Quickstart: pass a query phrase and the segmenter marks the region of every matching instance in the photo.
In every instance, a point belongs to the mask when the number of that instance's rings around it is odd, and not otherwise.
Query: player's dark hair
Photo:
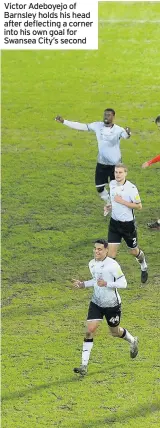
[[[104,248],[107,248],[108,247],[108,243],[107,240],[103,239],[98,239],[95,241],[95,245],[96,243],[104,245]]]
[[[156,125],[158,123],[160,123],[160,116],[159,114],[155,120]]]
[[[112,112],[115,117],[115,110],[111,108],[108,108],[104,110],[105,111],[103,112],[108,111]]]

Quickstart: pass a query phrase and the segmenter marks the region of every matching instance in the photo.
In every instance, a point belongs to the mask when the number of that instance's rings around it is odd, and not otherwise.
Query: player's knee
[[[103,192],[105,187],[103,186],[101,187],[96,187],[97,191],[99,194]]]
[[[94,330],[90,330],[86,332],[86,340],[92,339],[93,338],[93,334]]]
[[[87,328],[87,332],[85,333],[89,336],[87,337],[90,338],[89,335],[93,335],[93,334],[96,330],[98,326],[98,325],[93,324],[95,323],[91,324],[93,323],[88,323]]]

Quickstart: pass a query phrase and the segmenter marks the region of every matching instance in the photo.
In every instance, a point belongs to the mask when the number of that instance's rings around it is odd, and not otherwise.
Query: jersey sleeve
[[[84,284],[85,288],[93,287],[94,285],[94,279],[92,279],[90,280],[84,281]]]
[[[119,264],[114,260],[113,263],[112,272],[113,276],[116,280],[123,276],[124,276],[124,275],[121,268]]]
[[[141,203],[141,201],[139,193],[137,188],[135,187],[137,186],[132,186],[131,193],[130,192],[131,199],[133,203]]]
[[[119,264],[115,261],[113,261],[111,268],[111,273],[113,277],[113,281],[108,283],[107,282],[107,287],[110,288],[126,288],[127,286],[127,282],[125,277]]]
[[[128,139],[130,135],[129,136],[125,129],[121,127],[120,130],[120,138],[127,139]]]
[[[69,127],[70,128],[81,131],[88,131],[88,129],[87,124],[77,122],[67,121],[69,120],[64,120],[63,124]]]
[[[91,131],[96,132],[99,126],[99,123],[101,122],[95,122],[87,124],[88,131]]]

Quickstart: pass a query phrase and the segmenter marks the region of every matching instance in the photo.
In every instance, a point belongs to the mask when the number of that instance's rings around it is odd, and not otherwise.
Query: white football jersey
[[[133,209],[114,201],[114,199],[115,195],[119,195],[125,200],[128,202],[139,203],[141,202],[138,190],[136,186],[134,184],[127,180],[123,185],[119,185],[116,180],[112,180],[109,185],[110,189],[110,196],[112,208],[111,217],[115,220],[124,222],[127,221],[132,221],[134,218],[134,213]]]
[[[120,142],[121,137],[125,139],[129,138],[129,136],[125,129],[115,124],[111,126],[107,126],[102,122],[95,122],[87,124],[65,120],[64,120],[63,124],[73,129],[84,131],[91,131],[95,132],[97,138],[98,146],[98,157],[97,161],[102,164],[107,165],[115,165],[121,161]]]
[[[112,307],[116,306],[121,303],[121,299],[119,294],[117,290],[115,282],[117,281],[117,285],[120,288],[126,288],[127,284],[125,277],[118,263],[111,258],[107,257],[102,261],[97,261],[93,258],[89,263],[89,269],[91,273],[93,280],[89,281],[85,281],[85,287],[89,286],[93,286],[94,290],[93,295],[91,301],[101,307]],[[96,284],[98,279],[102,279],[107,282],[107,287],[100,287]]]
[[[94,123],[87,124],[88,130],[91,131],[95,132],[97,138],[98,144],[98,162],[102,164],[109,165],[115,165],[121,161],[120,140],[122,138],[126,139],[129,138],[129,137],[125,129],[115,124],[111,127],[107,126],[104,125],[104,122],[92,122]]]

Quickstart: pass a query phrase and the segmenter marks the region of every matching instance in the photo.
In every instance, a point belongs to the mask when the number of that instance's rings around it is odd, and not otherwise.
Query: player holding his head
[[[93,337],[101,321],[105,318],[112,336],[120,338],[126,341],[130,344],[130,357],[135,358],[138,353],[138,342],[137,337],[133,337],[125,328],[120,327],[121,309],[121,299],[117,289],[123,289],[127,287],[126,279],[119,264],[114,260],[108,257],[108,244],[106,240],[102,239],[97,239],[94,245],[94,258],[89,263],[89,268],[92,278],[91,280],[85,281],[81,281],[77,279],[73,279],[75,288],[84,288],[93,287],[93,293],[88,311],[86,335],[83,342],[82,353],[82,361],[80,367],[74,368],[74,372],[84,376],[87,372],[88,365],[93,344]]]
[[[115,166],[115,180],[110,181],[110,190],[111,206],[107,208],[111,210],[111,217],[109,226],[108,237],[109,251],[108,256],[115,259],[120,244],[122,239],[124,239],[131,254],[135,257],[141,268],[141,282],[144,283],[147,281],[148,277],[147,266],[144,253],[138,246],[137,239],[137,232],[135,222],[134,210],[141,210],[142,206],[139,194],[136,186],[132,183],[126,179],[127,173],[127,168],[124,164],[120,163]]]
[[[121,161],[120,142],[121,138],[127,139],[131,136],[130,128],[126,127],[125,129],[119,126],[114,123],[115,115],[115,111],[111,108],[104,109],[103,122],[95,122],[87,124],[75,122],[64,120],[61,116],[57,116],[55,120],[73,129],[83,131],[91,131],[95,133],[97,138],[98,146],[98,156],[95,174],[95,182],[96,188],[101,198],[105,203],[105,204],[109,204],[109,194],[105,187],[108,183],[108,181],[114,180],[114,171],[115,165]],[[108,212],[105,205],[104,210],[104,215],[107,215]]]
[[[145,162],[142,164],[142,168],[145,168],[155,163],[160,162],[160,154],[150,160]],[[152,229],[160,230],[160,219],[159,219],[154,222],[147,223],[147,226]],[[156,125],[159,127],[160,127],[160,116],[159,114],[155,120]]]

